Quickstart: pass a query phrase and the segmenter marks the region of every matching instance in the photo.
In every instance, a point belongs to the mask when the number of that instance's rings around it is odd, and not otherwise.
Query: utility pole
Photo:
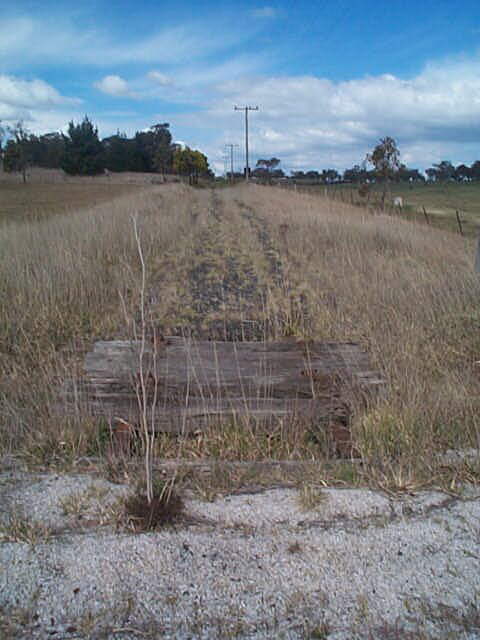
[[[239,107],[235,106],[233,110],[240,111],[245,111],[245,159],[246,157],[245,178],[248,183],[249,177],[249,169],[248,148],[248,111],[256,111],[259,109],[258,106],[254,107],[248,106],[243,107]]]
[[[480,233],[477,240],[476,256],[475,259],[475,270],[480,276]]]
[[[224,173],[225,177],[227,177],[228,171],[228,162],[227,153],[225,152],[223,156],[224,164]]]
[[[226,143],[225,146],[230,148],[230,179],[232,183],[234,180],[234,150],[233,152],[234,147],[238,147],[240,145],[231,143]]]

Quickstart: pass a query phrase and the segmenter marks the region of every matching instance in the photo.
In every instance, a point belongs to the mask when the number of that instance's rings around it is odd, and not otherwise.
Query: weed
[[[165,482],[157,482],[154,483],[152,488],[153,496],[149,503],[145,491],[140,488],[134,493],[127,497],[125,501],[125,515],[127,522],[135,532],[144,532],[154,530],[163,526],[175,523],[180,519],[184,512],[184,504],[183,500],[176,492],[171,481]]]
[[[78,517],[85,513],[92,505],[93,502],[97,503],[107,496],[108,490],[102,487],[93,484],[82,491],[74,492],[62,498],[60,502],[64,515],[69,516]]]
[[[302,483],[298,490],[298,500],[301,508],[306,511],[313,510],[326,502],[327,496],[323,490],[323,487],[309,483]]]
[[[20,637],[20,633],[24,632],[26,628],[37,623],[38,617],[33,606],[28,607],[18,606],[10,609],[0,605],[0,636],[4,638],[13,638]]]
[[[85,497],[84,492],[76,492],[64,497],[60,500],[60,504],[64,515],[77,517],[82,514],[89,505]]]
[[[25,543],[34,546],[48,541],[52,534],[52,530],[48,527],[38,522],[29,519],[24,515],[15,513],[10,515],[6,521],[0,524],[0,540],[3,542]]]
[[[332,482],[345,485],[352,486],[358,483],[359,478],[358,465],[348,462],[336,461],[334,466],[331,472],[332,478]]]
[[[368,598],[363,594],[359,594],[357,597],[357,604],[356,619],[359,624],[363,623],[369,618],[370,614],[370,610]]]
[[[309,630],[308,638],[312,640],[327,640],[332,630],[331,626],[326,622],[322,622]]]
[[[101,467],[102,475],[109,481],[116,484],[126,484],[138,469],[139,465],[126,460],[124,456],[117,457],[111,453],[101,461]]]

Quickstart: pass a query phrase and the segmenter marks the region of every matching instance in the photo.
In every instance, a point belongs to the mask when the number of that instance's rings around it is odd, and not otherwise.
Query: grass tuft
[[[126,498],[125,503],[125,514],[127,522],[135,532],[139,533],[151,531],[176,522],[180,519],[184,512],[184,504],[183,500],[174,489],[171,482],[155,483],[153,498],[149,503],[145,492],[140,489]]]
[[[298,500],[300,505],[303,510],[308,511],[316,509],[327,501],[328,497],[326,493],[323,491],[323,487],[309,483],[302,483],[298,490]]]
[[[30,519],[22,514],[15,513],[10,515],[6,521],[0,524],[0,542],[6,542],[25,543],[34,546],[48,541],[52,534],[52,530],[47,526]]]

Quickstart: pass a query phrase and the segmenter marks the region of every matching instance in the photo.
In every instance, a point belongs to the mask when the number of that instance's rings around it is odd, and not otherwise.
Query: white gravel
[[[277,489],[251,495],[228,496],[211,503],[188,501],[187,512],[197,518],[197,524],[179,525],[155,533],[136,535],[116,532],[111,528],[81,526],[127,490],[92,476],[33,475],[9,472],[0,476],[0,521],[7,532],[12,514],[22,514],[55,529],[54,537],[33,542],[3,542],[0,546],[0,637],[32,638],[333,638],[480,638],[480,493],[470,486],[467,499],[460,500],[439,492],[425,492],[394,499],[379,492],[355,489],[324,489],[324,500],[312,511],[302,511],[296,490]]]

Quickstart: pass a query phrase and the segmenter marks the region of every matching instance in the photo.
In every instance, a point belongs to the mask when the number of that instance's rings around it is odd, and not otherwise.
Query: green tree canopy
[[[3,147],[3,143],[6,133],[5,129],[2,125],[0,120],[0,167],[2,166],[4,149]]]
[[[65,148],[63,157],[62,166],[65,172],[71,175],[96,175],[102,173],[105,167],[104,160],[103,146],[98,137],[98,130],[86,116],[80,124],[75,124],[72,120],[69,124],[68,131],[68,136],[65,136]]]
[[[385,181],[393,177],[394,174],[398,169],[400,165],[400,152],[394,139],[388,136],[380,140],[379,144],[376,145],[372,153],[367,154],[367,161],[372,164],[378,177]]]
[[[455,168],[451,162],[446,160],[444,160],[439,163],[432,166],[436,170],[437,176],[438,181],[445,181],[452,180],[455,176]]]
[[[470,168],[471,174],[472,179],[476,180],[480,180],[480,161],[478,160],[473,163],[472,164]]]
[[[459,164],[455,169],[455,178],[460,181],[467,181],[471,180],[472,176],[472,169],[464,164]]]
[[[197,182],[199,176],[206,176],[210,174],[207,157],[202,153],[200,151],[191,149],[188,146],[183,149],[177,147],[174,152],[173,157],[173,168],[175,172],[181,175],[190,177],[190,182]]]
[[[126,134],[118,132],[114,135],[103,139],[102,143],[104,150],[105,167],[109,170],[119,172],[134,170],[134,164],[132,160],[134,152],[134,144],[132,140],[127,138]]]
[[[326,170],[322,170],[322,175],[321,173],[322,180],[324,183],[329,184],[339,181],[341,177],[337,170],[333,169],[328,169]]]
[[[156,124],[145,131],[141,131],[136,133],[129,151],[129,169],[134,171],[155,172],[160,172],[164,173],[172,171],[173,153],[172,137],[170,132],[168,123]]]
[[[277,157],[273,157],[269,159],[259,159],[256,164],[256,167],[252,174],[254,176],[261,179],[269,180],[272,178],[279,178],[285,176],[282,170],[278,168],[281,161]]]
[[[6,127],[10,137],[7,142],[3,156],[4,166],[5,171],[10,172],[18,171],[22,173],[24,184],[26,181],[26,169],[33,161],[31,143],[33,137],[23,125],[22,121],[18,121],[13,127]]]

